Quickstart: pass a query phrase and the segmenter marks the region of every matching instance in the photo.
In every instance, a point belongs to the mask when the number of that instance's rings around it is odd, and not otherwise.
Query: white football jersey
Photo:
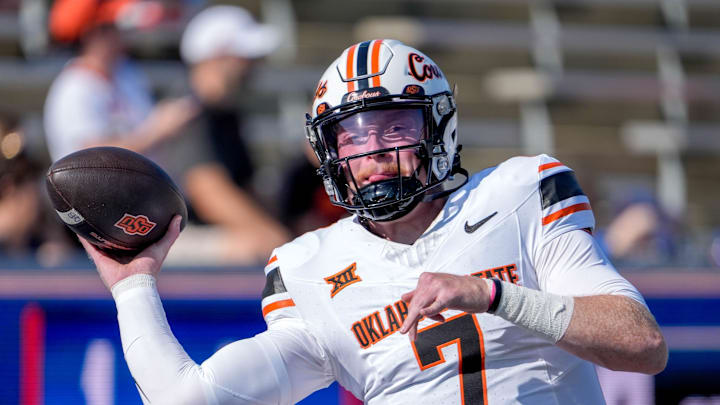
[[[399,297],[415,288],[421,272],[440,272],[481,277],[496,277],[528,288],[546,291],[549,277],[540,271],[549,260],[542,255],[545,245],[560,235],[575,230],[593,230],[594,219],[588,199],[582,192],[571,170],[556,160],[542,155],[534,157],[517,157],[473,175],[467,184],[450,196],[442,211],[426,232],[411,246],[382,239],[366,230],[355,217],[344,219],[330,226],[306,234],[275,250],[265,270],[268,282],[263,293],[263,314],[270,329],[291,328],[299,319],[314,337],[307,342],[321,369],[367,404],[486,404],[509,403],[554,404],[578,403],[587,404],[604,403],[593,365],[570,354],[543,338],[492,314],[470,314],[448,310],[442,313],[448,320],[443,323],[422,319],[416,342],[398,332],[407,312],[407,306]],[[593,286],[581,286],[573,296],[599,290]],[[630,286],[627,294],[641,301],[635,290]],[[612,276],[624,281],[607,263]],[[555,289],[573,292],[573,286]]]

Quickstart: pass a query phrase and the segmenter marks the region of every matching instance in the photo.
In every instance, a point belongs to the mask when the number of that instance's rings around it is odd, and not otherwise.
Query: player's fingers
[[[159,241],[152,245],[141,254],[141,256],[150,256],[158,260],[163,261],[172,245],[178,237],[180,232],[180,224],[183,218],[179,215],[176,215],[171,222],[164,236]]]
[[[80,242],[86,251],[88,255],[91,260],[96,266],[101,265],[106,261],[109,260],[107,256],[94,245],[82,237],[78,235],[77,237]]]
[[[427,317],[432,318],[441,312],[445,309],[445,304],[437,299],[429,305],[424,308],[420,310],[420,314]]]
[[[404,334],[408,332],[412,327],[414,325],[418,322],[421,316],[419,312],[419,307],[411,305],[408,310],[408,314],[401,327],[400,332]]]
[[[180,225],[182,221],[182,217],[180,215],[176,215],[171,222],[167,232],[159,242],[160,246],[165,250],[169,250],[172,245],[179,236],[180,232]]]
[[[83,246],[89,257],[94,263],[97,255],[95,247],[90,243],[88,242],[83,238],[78,235],[77,238],[81,244]]]
[[[432,297],[423,297],[423,295],[415,295],[411,301],[408,307],[408,313],[401,327],[400,332],[404,334],[410,331],[412,327],[415,327],[422,317],[420,310],[428,305],[432,301]]]
[[[419,318],[419,314],[412,313],[408,312],[408,315],[404,321],[403,322],[400,331],[403,334],[407,333],[411,327],[413,323],[417,321]]]
[[[429,316],[427,317],[435,321],[440,322],[445,322],[445,317],[441,314],[435,314],[437,315]]]
[[[415,341],[417,336],[417,323],[415,323],[410,330],[409,337],[411,341]]]
[[[409,292],[402,295],[401,297],[402,301],[409,304],[411,302],[416,290],[413,290]]]

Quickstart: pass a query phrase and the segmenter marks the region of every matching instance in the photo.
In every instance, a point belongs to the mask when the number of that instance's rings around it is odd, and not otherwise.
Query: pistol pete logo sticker
[[[327,80],[323,81],[320,81],[316,90],[315,93],[313,101],[316,99],[323,97],[326,93],[327,89]]]
[[[150,221],[148,217],[144,215],[140,215],[134,216],[127,213],[113,226],[115,226],[123,230],[123,232],[129,235],[145,235],[151,231],[156,225],[156,223]]]

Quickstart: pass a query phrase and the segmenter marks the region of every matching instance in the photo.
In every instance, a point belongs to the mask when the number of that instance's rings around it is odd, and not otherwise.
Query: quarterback
[[[604,404],[593,363],[612,369],[654,374],[663,370],[667,360],[666,342],[639,292],[612,267],[592,237],[595,217],[571,169],[549,156],[517,157],[471,175],[460,166],[456,106],[452,91],[441,69],[424,53],[393,40],[373,40],[350,46],[333,62],[320,79],[307,121],[307,137],[321,165],[319,172],[331,202],[355,214],[330,226],[306,234],[276,249],[265,268],[267,282],[262,295],[262,310],[268,329],[254,337],[227,345],[199,365],[189,358],[169,328],[155,284],[165,255],[179,233],[176,219],[163,239],[126,264],[119,264],[83,241],[116,302],[125,357],[144,402],[156,404],[291,404],[336,380],[366,404],[568,404]]]

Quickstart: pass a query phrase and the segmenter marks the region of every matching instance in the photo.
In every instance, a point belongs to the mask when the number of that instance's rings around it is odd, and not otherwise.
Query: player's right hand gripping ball
[[[187,208],[179,190],[167,174],[157,165],[140,154],[125,149],[113,147],[97,147],[77,151],[55,162],[50,168],[46,177],[47,190],[54,208],[64,223],[76,233],[104,250],[123,257],[133,256],[146,247],[160,239],[165,233],[172,218],[177,214],[182,216],[181,230],[187,219]]]

